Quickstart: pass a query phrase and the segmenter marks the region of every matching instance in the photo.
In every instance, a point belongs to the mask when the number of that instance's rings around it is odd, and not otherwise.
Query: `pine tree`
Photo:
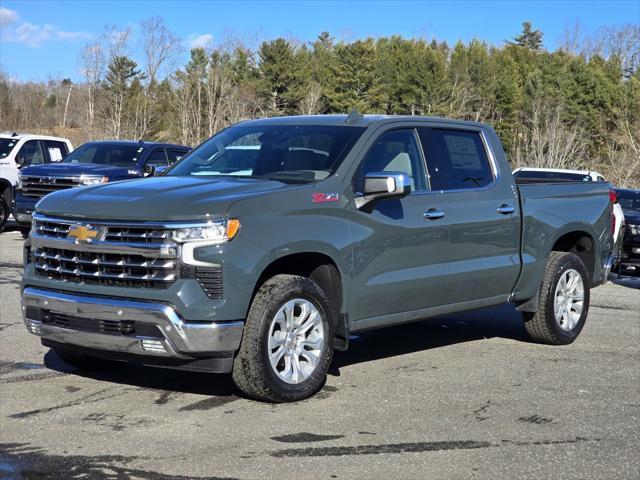
[[[539,30],[532,30],[532,25],[530,21],[526,21],[522,23],[523,30],[521,34],[514,37],[512,41],[508,41],[507,43],[524,47],[533,50],[540,50],[542,47],[542,41],[543,33]]]

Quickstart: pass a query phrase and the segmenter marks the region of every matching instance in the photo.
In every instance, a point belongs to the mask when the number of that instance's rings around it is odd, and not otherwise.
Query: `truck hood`
[[[86,187],[73,188],[49,194],[37,204],[36,211],[50,216],[112,220],[136,220],[159,221],[194,220],[210,217],[225,216],[231,204],[241,199],[288,189],[300,189],[301,185],[293,185],[271,180],[232,178],[207,178],[175,177],[168,176],[131,180]]]
[[[78,177],[82,175],[101,176],[107,176],[114,179],[122,179],[134,176],[140,176],[140,170],[136,164],[133,164],[129,167],[123,167],[108,165],[85,163],[52,163],[54,164],[37,165],[25,167],[20,170],[21,175],[49,176],[56,177]]]

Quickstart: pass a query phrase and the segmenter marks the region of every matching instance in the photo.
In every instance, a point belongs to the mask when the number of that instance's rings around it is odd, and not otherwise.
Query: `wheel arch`
[[[550,251],[568,252],[572,253],[579,257],[584,264],[589,274],[590,283],[593,283],[596,272],[596,255],[595,242],[592,235],[588,232],[583,230],[574,230],[563,234],[556,239]]]
[[[346,293],[344,277],[336,260],[325,252],[313,251],[302,251],[282,255],[270,260],[262,270],[255,284],[251,297],[250,306],[257,292],[264,282],[276,275],[281,274],[297,275],[313,280],[326,294],[333,308],[332,314],[335,336],[339,339],[346,341],[348,337],[348,323],[344,314]]]

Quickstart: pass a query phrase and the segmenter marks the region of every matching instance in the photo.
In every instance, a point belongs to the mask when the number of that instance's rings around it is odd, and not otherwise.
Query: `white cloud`
[[[90,38],[90,35],[85,32],[80,31],[74,32],[70,32],[59,30],[51,24],[40,25],[36,25],[29,22],[23,22],[16,27],[10,30],[5,30],[1,40],[9,42],[21,43],[30,47],[36,48],[41,46],[45,43],[52,40],[71,41]]]
[[[35,25],[28,22],[23,22],[14,30],[13,34],[9,33],[9,40],[18,43],[22,43],[31,47],[38,47],[52,38],[54,31],[53,26],[46,24],[43,26]]]
[[[189,49],[195,48],[202,48],[209,49],[213,44],[214,37],[210,34],[204,34],[200,35],[196,34],[192,34],[187,37],[185,43]]]
[[[18,15],[16,11],[12,10],[2,7],[0,7],[0,25],[4,26],[8,25],[17,21]]]

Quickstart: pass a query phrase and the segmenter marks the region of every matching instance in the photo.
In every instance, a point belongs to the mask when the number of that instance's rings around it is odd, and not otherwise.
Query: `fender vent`
[[[219,299],[223,298],[223,284],[222,267],[196,267],[196,278],[208,297],[212,299]]]

